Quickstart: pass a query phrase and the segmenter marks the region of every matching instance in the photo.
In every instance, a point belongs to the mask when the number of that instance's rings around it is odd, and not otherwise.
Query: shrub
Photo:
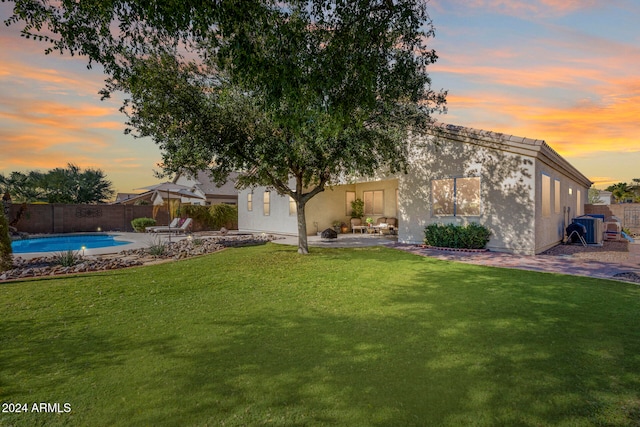
[[[7,220],[4,214],[4,210],[0,208],[0,271],[4,271],[13,268],[11,240],[9,236],[9,229]]]
[[[71,250],[60,252],[54,255],[55,263],[64,267],[70,267],[76,264],[81,258],[78,253]]]
[[[166,252],[167,254],[167,248],[165,244],[159,241],[155,241],[149,245],[148,250],[149,254],[155,257],[159,257],[165,255]]]
[[[180,210],[180,214],[186,217],[190,218],[201,227],[206,228],[212,228],[212,220],[209,211],[208,207],[199,205],[183,205]]]
[[[364,202],[363,200],[358,198],[358,199],[353,200],[351,203],[352,210],[351,215],[352,218],[361,218],[364,214]]]
[[[477,223],[471,223],[465,226],[450,224],[446,225],[436,224],[431,224],[425,228],[425,244],[432,246],[439,247],[473,249],[481,249],[485,248],[491,234],[489,229]]]
[[[156,220],[152,218],[140,217],[142,218],[136,218],[131,221],[131,224],[133,228],[136,232],[145,232],[145,228],[148,227],[156,225]]]
[[[214,229],[220,229],[221,227],[225,227],[235,229],[237,228],[237,223],[238,213],[237,206],[233,205],[221,204],[217,204],[209,207],[209,211],[211,216],[213,220],[213,225]]]
[[[237,229],[237,206],[224,204],[216,204],[211,206],[189,205],[185,205],[181,207],[181,214],[192,219],[201,226],[210,229],[219,229],[222,227]]]

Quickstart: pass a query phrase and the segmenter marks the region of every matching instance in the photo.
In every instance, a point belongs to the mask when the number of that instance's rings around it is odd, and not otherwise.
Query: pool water
[[[115,235],[101,234],[81,234],[83,235],[56,236],[18,240],[12,242],[12,247],[13,253],[56,252],[66,251],[70,250],[75,251],[79,251],[83,249],[91,249],[124,245],[131,243],[127,241],[118,241],[114,240]]]

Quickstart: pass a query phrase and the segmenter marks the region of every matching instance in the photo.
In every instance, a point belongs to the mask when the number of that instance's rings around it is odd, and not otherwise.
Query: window
[[[561,186],[560,181],[561,180],[555,179],[554,184],[554,212],[558,215],[561,211],[561,195],[560,190]]]
[[[345,196],[345,215],[347,216],[351,216],[352,211],[352,207],[351,202],[355,201],[356,195],[356,193],[352,191],[346,191]]]
[[[367,191],[363,192],[364,204],[364,215],[382,215],[384,209],[383,194],[383,190],[378,190],[374,191]]]
[[[289,215],[292,216],[296,215],[297,211],[297,207],[296,202],[290,195],[289,197]]]
[[[398,212],[400,211],[399,204],[399,189],[397,189],[395,190],[396,202],[396,212]]]
[[[454,216],[480,216],[480,177],[470,177],[468,178],[456,178],[437,180],[432,181],[432,209],[433,215]]]
[[[547,217],[551,215],[551,209],[550,205],[551,201],[551,177],[543,173],[541,176],[542,187],[541,188],[541,200],[542,216]]]
[[[270,214],[270,193],[269,191],[265,191],[264,193],[263,204],[263,211],[265,216],[269,216]]]
[[[582,207],[581,196],[581,191],[578,189],[576,193],[577,200],[576,209],[576,215],[578,216],[582,215],[583,205]]]
[[[253,203],[252,205],[253,199],[253,193],[248,193],[247,196],[247,211],[252,211],[253,209]]]

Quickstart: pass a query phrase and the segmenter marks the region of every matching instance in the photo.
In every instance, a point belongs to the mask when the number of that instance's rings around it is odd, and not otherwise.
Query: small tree
[[[364,214],[364,204],[363,200],[358,198],[352,201],[351,204],[352,209],[351,213],[351,217],[354,218],[362,218]]]
[[[9,229],[7,220],[4,213],[4,208],[0,212],[0,271],[10,270],[13,266],[12,253],[11,240],[9,234]]]
[[[590,188],[588,191],[588,203],[591,204],[596,204],[601,203],[603,202],[600,196],[600,192],[598,189],[594,188]]]

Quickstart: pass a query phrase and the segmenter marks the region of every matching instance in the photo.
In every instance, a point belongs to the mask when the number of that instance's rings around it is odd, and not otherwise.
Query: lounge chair
[[[180,218],[176,216],[168,226],[150,226],[145,228],[145,232],[156,232],[156,229],[161,228],[174,228],[178,226],[179,224]]]
[[[190,227],[192,222],[192,218],[186,218],[182,224],[178,227],[156,227],[156,228],[155,232],[160,233],[185,233]]]

